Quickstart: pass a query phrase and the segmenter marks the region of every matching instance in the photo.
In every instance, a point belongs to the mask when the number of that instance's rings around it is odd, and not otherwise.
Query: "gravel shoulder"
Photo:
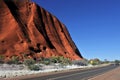
[[[90,79],[88,80],[120,80],[120,67],[119,67],[115,69],[114,69],[103,74],[97,76]]]

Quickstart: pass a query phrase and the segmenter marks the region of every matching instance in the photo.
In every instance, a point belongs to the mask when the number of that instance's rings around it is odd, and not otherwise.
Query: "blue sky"
[[[94,58],[98,58],[102,60],[106,59],[111,60],[120,59],[120,0],[32,0],[34,1],[41,6],[54,15],[63,23],[66,25],[72,38],[83,56],[84,57],[88,59]]]

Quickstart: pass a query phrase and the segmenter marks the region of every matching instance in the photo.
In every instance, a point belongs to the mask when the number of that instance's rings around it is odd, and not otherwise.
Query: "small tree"
[[[89,64],[96,65],[100,64],[102,62],[97,58],[89,60]]]

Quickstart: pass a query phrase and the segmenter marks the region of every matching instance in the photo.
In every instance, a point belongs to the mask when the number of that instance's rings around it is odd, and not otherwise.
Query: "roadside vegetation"
[[[89,64],[87,59],[84,59],[80,60],[76,60],[72,61],[72,64],[80,66],[88,66]]]
[[[28,58],[24,58],[24,60],[22,61],[20,61],[19,57],[15,56],[12,56],[9,60],[5,61],[4,62],[5,57],[1,55],[0,56],[0,64],[6,64],[13,65],[17,65],[22,64],[20,65],[25,65],[28,69],[38,71],[38,70],[42,70],[42,67],[45,66],[52,66],[50,65],[55,66],[57,65],[57,68],[59,66],[60,67],[64,67],[68,65],[72,65],[83,66],[87,66],[92,65],[95,66],[93,65],[107,64],[111,62],[106,60],[106,59],[103,61],[99,60],[98,58],[87,60],[88,59],[77,60],[73,60],[73,61],[69,59],[62,56],[55,56],[48,58],[43,58],[43,57],[37,60],[32,59]],[[119,64],[120,62],[119,60],[118,60],[113,61],[117,64]]]
[[[39,60],[35,60],[31,58],[32,59],[29,59],[27,58],[22,61],[19,60],[19,57],[15,56],[13,56],[9,59],[6,61],[4,61],[4,56],[0,55],[0,64],[4,64],[15,65],[22,64],[26,66],[27,66],[28,69],[37,71],[40,70],[41,70],[41,65],[47,65],[45,66],[49,65],[58,64],[60,66],[64,66],[72,64],[71,60],[62,56],[55,56],[48,58],[40,58]]]
[[[6,58],[2,55],[0,55],[0,64],[3,64],[4,62],[4,58]]]
[[[46,58],[42,58],[38,61],[36,61],[32,59],[28,59],[24,60],[23,64],[27,66],[29,66],[27,67],[31,70],[41,70],[40,66],[43,65],[47,65],[58,64],[63,66],[71,64],[71,60],[67,59],[69,58],[65,58],[62,56],[53,56],[55,57]]]
[[[96,65],[107,64],[111,63],[111,61],[109,61],[106,59],[104,59],[104,61],[99,60],[101,59],[96,58],[92,59],[91,59],[87,62],[92,65]],[[113,62],[114,62],[114,61],[113,60]]]
[[[101,61],[97,58],[93,59],[91,59],[89,60],[89,64],[93,65],[97,65],[101,64]]]
[[[118,66],[119,64],[120,66],[120,60],[116,60],[115,59],[114,64]]]

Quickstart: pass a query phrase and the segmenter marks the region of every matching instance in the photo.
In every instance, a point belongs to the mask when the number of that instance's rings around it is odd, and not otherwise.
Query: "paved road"
[[[80,70],[68,72],[56,74],[49,75],[45,76],[35,77],[36,78],[22,79],[23,80],[88,80],[86,79],[90,78],[94,76],[97,76],[98,75],[106,72],[116,68],[118,66],[110,65],[108,66],[97,68],[85,70]]]

